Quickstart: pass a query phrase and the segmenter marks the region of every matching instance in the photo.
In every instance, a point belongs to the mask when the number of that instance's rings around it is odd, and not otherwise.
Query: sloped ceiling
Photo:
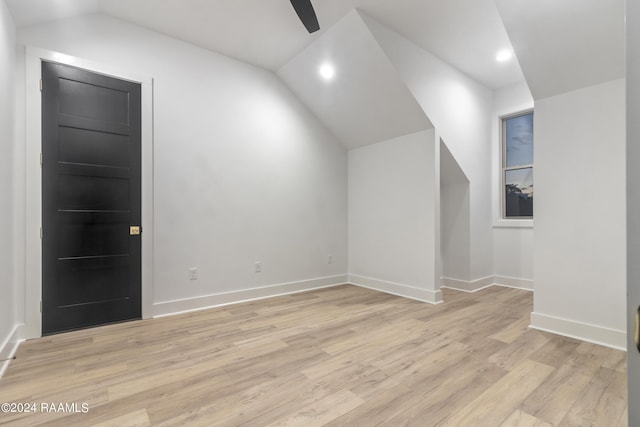
[[[275,71],[349,148],[431,126],[376,44],[354,17],[359,9],[381,23],[452,65],[490,89],[496,89],[522,80],[524,75],[534,97],[538,99],[624,76],[624,0],[494,0],[313,0],[322,30],[310,35],[302,26],[288,0],[6,0],[17,25],[21,26],[88,13],[103,13],[239,59]],[[317,77],[319,61],[333,58],[339,74],[330,86]],[[515,50],[518,60],[505,64],[495,63],[495,52],[503,48]]]
[[[500,63],[495,62],[496,52],[503,49],[511,50],[510,42],[493,0],[370,0],[361,2],[358,8],[377,21],[458,69],[490,89],[496,89],[522,81],[524,77],[516,60]]]
[[[432,125],[356,11],[352,11],[278,71],[278,75],[332,132],[350,149],[431,128]],[[336,76],[330,80],[323,80],[318,74],[318,69],[322,63],[333,63],[336,68]]]
[[[20,27],[86,14],[98,12],[98,0],[5,0],[13,16],[15,24]]]
[[[171,36],[207,49],[276,71],[319,37],[354,8],[358,8],[390,28],[446,61],[486,86],[495,89],[523,79],[516,61],[509,64],[496,64],[494,58],[497,50],[510,47],[509,41],[492,0],[313,0],[321,26],[319,33],[308,34],[298,19],[288,0],[6,0],[18,26],[22,26],[59,18],[88,13],[103,13]]]
[[[321,7],[316,7],[319,20],[322,24],[322,31],[309,35],[301,23],[288,0],[99,0],[99,8],[100,12],[143,26],[191,43],[274,71],[296,54],[355,6],[356,0],[323,0]]]
[[[624,77],[625,73],[624,32],[624,0],[538,0],[534,3],[527,0],[496,0],[496,4],[521,66],[528,85],[535,100],[603,82]]]

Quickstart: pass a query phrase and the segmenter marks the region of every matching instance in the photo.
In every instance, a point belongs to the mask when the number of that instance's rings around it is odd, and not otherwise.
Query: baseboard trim
[[[534,290],[534,281],[529,279],[524,279],[497,275],[493,276],[493,280],[494,284],[501,286],[532,291]]]
[[[499,286],[525,290],[533,291],[533,280],[508,277],[506,276],[498,276],[496,275],[470,281],[463,280],[444,277],[441,278],[441,287],[460,291],[473,293],[494,286]]]
[[[438,304],[443,302],[442,297],[442,293],[440,290],[434,291],[421,289],[406,285],[357,275],[348,275],[348,282],[353,285],[403,297],[433,304]]]
[[[624,351],[627,351],[627,336],[625,331],[616,330],[599,326],[534,312],[531,315],[531,328],[564,336]]]
[[[0,363],[0,378],[4,375],[10,363],[12,358],[14,357],[19,346],[24,340],[24,324],[15,325],[11,333],[2,343],[0,346],[0,360],[4,361]]]
[[[153,308],[154,317],[162,317],[239,303],[275,297],[295,293],[336,286],[347,284],[347,275],[334,276],[287,283],[243,290],[209,295],[186,299],[154,303]]]
[[[473,293],[489,287],[494,284],[494,276],[489,276],[484,278],[478,279],[471,281],[462,280],[445,277],[441,277],[441,287],[443,287],[460,291]]]

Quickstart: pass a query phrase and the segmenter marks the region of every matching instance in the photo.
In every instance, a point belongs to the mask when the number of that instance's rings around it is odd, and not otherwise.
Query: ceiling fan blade
[[[310,0],[290,0],[291,3],[300,19],[310,34],[320,29],[316,14]]]

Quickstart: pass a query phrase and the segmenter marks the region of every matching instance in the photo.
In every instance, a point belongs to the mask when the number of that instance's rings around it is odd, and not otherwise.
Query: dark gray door
[[[640,426],[640,358],[640,332],[638,328],[640,304],[640,3],[636,1],[626,1],[627,81],[627,236],[628,310],[628,380],[629,394],[628,398],[629,426]]]
[[[46,334],[132,319],[141,318],[141,239],[130,227],[140,225],[141,213],[141,128],[140,85],[67,66],[42,62],[42,110],[43,272],[42,331]]]

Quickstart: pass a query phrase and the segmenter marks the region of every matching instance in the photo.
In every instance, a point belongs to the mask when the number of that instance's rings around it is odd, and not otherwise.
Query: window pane
[[[506,119],[506,167],[533,164],[533,113]]]
[[[518,169],[505,171],[505,217],[533,217],[533,168]]]

